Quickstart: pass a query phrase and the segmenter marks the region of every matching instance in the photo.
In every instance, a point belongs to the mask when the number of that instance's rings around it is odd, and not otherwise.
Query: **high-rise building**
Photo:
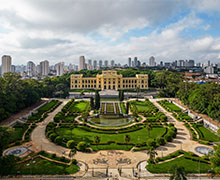
[[[85,58],[84,56],[80,56],[79,59],[79,71],[82,70],[86,69]]]
[[[92,66],[92,60],[90,58],[88,61],[88,64]]]
[[[104,63],[104,67],[108,67],[108,60],[105,60]]]
[[[55,68],[56,72],[56,76],[62,76],[64,73],[64,62],[61,62],[57,64],[56,63]]]
[[[207,66],[206,68],[205,66],[204,72],[208,74],[213,74],[214,72],[214,68],[211,66]]]
[[[11,57],[7,55],[3,55],[2,58],[2,76],[4,73],[11,72],[11,66],[12,62]]]
[[[210,60],[208,60],[208,66],[212,65],[211,64]]]
[[[93,67],[96,71],[97,67],[97,60],[94,60],[93,63]]]
[[[132,64],[130,63],[132,63],[131,60],[132,62],[131,57],[129,57],[128,60],[128,67],[131,67]]]
[[[138,61],[137,57],[134,57],[134,67],[137,67],[138,63]]]
[[[15,65],[11,65],[11,72],[16,72],[16,66]]]
[[[220,69],[220,63],[218,63],[218,69]]]
[[[45,60],[45,61],[40,62],[40,75],[43,76],[47,76],[49,73],[49,61]]]
[[[163,67],[163,61],[160,61],[160,66]]]
[[[154,67],[155,65],[155,59],[152,55],[149,59],[149,66]]]
[[[115,65],[115,64],[114,60],[111,60],[111,67],[114,67]]]
[[[102,60],[99,60],[99,68],[102,68]]]
[[[27,76],[32,77],[36,74],[36,66],[35,65],[32,61],[28,61],[27,64],[26,68],[27,74]]]

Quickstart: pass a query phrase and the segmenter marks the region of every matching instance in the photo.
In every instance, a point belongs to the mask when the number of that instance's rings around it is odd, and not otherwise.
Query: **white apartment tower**
[[[154,65],[155,67],[156,62],[155,64],[155,59],[152,55],[149,59],[149,66],[153,67]]]
[[[36,66],[35,65],[32,61],[28,61],[26,69],[27,73],[27,76],[32,77],[36,75]]]
[[[84,56],[80,56],[79,59],[79,71],[85,69],[86,69],[85,58]]]
[[[48,76],[49,72],[49,63],[46,59],[45,61],[40,62],[40,75],[43,76]]]
[[[64,73],[64,62],[61,62],[57,64],[56,63],[55,68],[56,72],[56,76],[62,76]]]
[[[3,55],[2,58],[2,76],[4,73],[11,72],[11,65],[12,61],[10,56],[6,55]]]

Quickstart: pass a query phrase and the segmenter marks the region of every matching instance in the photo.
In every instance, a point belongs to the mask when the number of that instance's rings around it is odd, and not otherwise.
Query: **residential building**
[[[102,74],[97,74],[96,77],[83,77],[83,74],[72,74],[71,77],[70,88],[73,89],[102,89],[100,90],[111,89],[115,90],[124,89],[134,89],[138,87],[141,89],[148,89],[148,75],[146,74],[136,74],[136,77],[124,77],[120,74],[117,74],[117,71],[113,70],[104,70],[103,69]]]
[[[40,67],[39,74],[42,76],[48,76],[49,72],[49,61],[45,60],[45,61],[40,62]]]
[[[114,67],[115,65],[115,64],[114,60],[111,60],[111,67]]]
[[[57,64],[56,63],[55,68],[56,72],[56,76],[62,76],[64,73],[64,62],[61,62]]]
[[[149,66],[153,67],[157,64],[155,64],[155,59],[152,55],[149,59]]]
[[[82,70],[86,69],[85,58],[84,56],[80,56],[79,59],[79,71]]]
[[[36,68],[35,64],[31,61],[28,61],[27,64],[26,68],[27,76],[32,77],[36,75]]]
[[[104,63],[104,67],[108,67],[108,60],[105,60]]]
[[[11,56],[5,55],[3,55],[2,58],[2,76],[4,73],[11,72],[11,67],[12,63]]]
[[[128,67],[131,67],[132,66],[131,62],[132,63],[131,57],[129,57],[128,60]]]
[[[99,60],[99,68],[102,68],[103,64],[102,65],[102,60]]]

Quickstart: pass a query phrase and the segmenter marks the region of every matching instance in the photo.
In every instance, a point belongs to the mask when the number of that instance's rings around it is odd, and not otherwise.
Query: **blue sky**
[[[40,61],[47,59],[53,64],[63,61],[67,64],[78,64],[79,56],[84,55],[86,59],[107,60],[115,59],[114,60],[123,64],[127,62],[128,57],[133,57],[137,56],[142,62],[148,63],[149,57],[153,55],[158,63],[162,60],[165,61],[172,61],[178,59],[193,59],[197,62],[206,62],[209,60],[214,63],[220,62],[220,1],[218,0],[155,0],[69,0],[62,1],[56,0],[1,0],[0,13],[0,55],[8,54],[12,56],[13,64],[25,64],[30,60],[34,61],[37,65]]]

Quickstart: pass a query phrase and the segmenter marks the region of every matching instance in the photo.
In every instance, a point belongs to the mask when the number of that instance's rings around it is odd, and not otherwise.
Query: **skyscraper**
[[[99,60],[99,68],[102,68],[102,60]]]
[[[57,64],[56,63],[55,68],[56,72],[56,76],[62,76],[64,73],[64,62],[61,62]]]
[[[108,60],[105,60],[104,63],[104,67],[108,67]]]
[[[138,63],[138,61],[137,57],[134,57],[134,67],[137,67]]]
[[[49,73],[49,61],[45,60],[45,61],[40,62],[40,75],[43,76],[47,76]]]
[[[96,71],[97,68],[97,61],[95,59],[93,62],[93,66]]]
[[[4,73],[11,72],[11,65],[12,61],[10,56],[6,55],[2,56],[2,76]]]
[[[36,68],[35,64],[31,61],[29,61],[28,60],[26,69],[27,73],[27,76],[31,77],[35,75],[36,73]]]
[[[154,65],[155,67],[155,59],[152,55],[149,59],[149,66],[153,67]]]
[[[85,69],[86,69],[85,61],[85,57],[84,56],[80,56],[79,59],[79,71]]]
[[[128,67],[131,67],[132,63],[131,65],[132,61],[131,63],[131,57],[129,57],[128,60]]]
[[[115,64],[114,60],[111,60],[111,67],[114,67],[115,65]]]

